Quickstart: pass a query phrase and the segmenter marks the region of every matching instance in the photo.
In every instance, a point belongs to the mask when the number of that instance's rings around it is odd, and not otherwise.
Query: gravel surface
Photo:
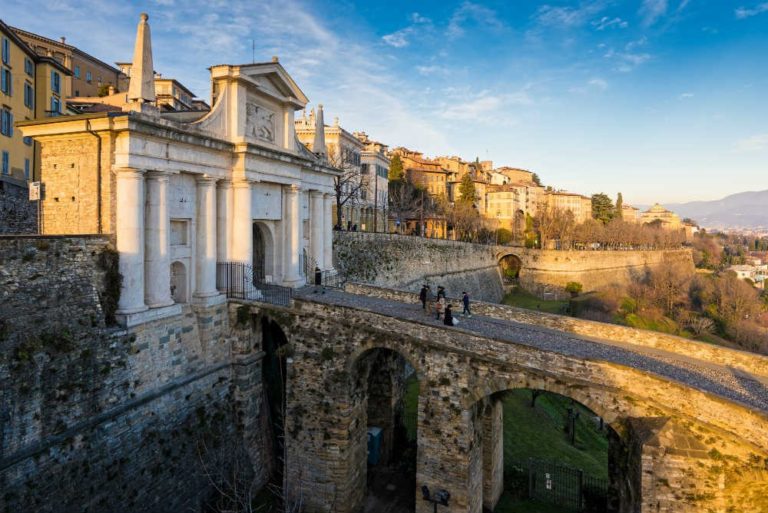
[[[608,340],[583,338],[572,334],[516,322],[475,315],[470,318],[459,317],[460,305],[456,305],[454,316],[459,318],[460,324],[455,328],[446,327],[432,315],[426,315],[419,304],[405,303],[379,298],[352,294],[329,288],[325,294],[314,293],[311,286],[296,291],[296,296],[319,302],[362,309],[385,315],[427,324],[446,329],[459,329],[474,334],[589,360],[610,362],[645,371],[724,398],[742,403],[753,409],[768,413],[768,387],[758,379],[743,371],[661,350]]]

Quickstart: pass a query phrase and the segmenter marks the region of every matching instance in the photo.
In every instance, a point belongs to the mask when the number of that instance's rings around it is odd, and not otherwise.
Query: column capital
[[[162,170],[148,170],[144,172],[146,179],[161,180],[169,180],[170,176],[172,173],[168,171]]]
[[[254,182],[247,180],[237,179],[239,180],[233,180],[230,182],[233,188],[250,188]]]
[[[142,169],[126,167],[120,167],[114,168],[114,172],[119,176],[122,176],[128,178],[141,178],[145,174],[146,170]]]
[[[321,199],[324,195],[322,191],[318,190],[310,190],[309,192],[310,196],[317,198],[320,197]]]
[[[209,185],[215,184],[218,180],[218,178],[205,174],[201,174],[203,175],[195,175],[195,179],[198,184],[211,184]]]
[[[300,185],[298,184],[287,184],[289,185],[284,185],[283,188],[287,193],[291,193],[291,194],[300,192],[302,189]]]
[[[217,181],[217,188],[222,189],[227,189],[232,188],[233,184],[233,181],[229,179],[221,179]]]

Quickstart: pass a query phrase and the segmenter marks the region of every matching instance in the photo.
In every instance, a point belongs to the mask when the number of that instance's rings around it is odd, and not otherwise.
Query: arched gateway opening
[[[519,277],[522,266],[520,258],[515,255],[509,254],[500,258],[499,263],[504,283],[510,284],[516,282]]]
[[[621,442],[616,432],[595,413],[577,401],[555,393],[530,389],[515,389],[495,393],[480,400],[473,407],[476,448],[482,460],[482,470],[483,510],[487,512],[518,511],[556,513],[576,512],[599,513],[617,511],[616,486],[615,468],[621,453]]]
[[[364,513],[415,512],[416,462],[417,450],[416,441],[417,407],[419,391],[419,383],[416,371],[400,353],[389,349],[372,349],[362,354],[356,361],[353,369],[354,385],[362,396],[363,422],[366,428],[364,432],[365,460],[358,462],[361,471],[367,474]]]

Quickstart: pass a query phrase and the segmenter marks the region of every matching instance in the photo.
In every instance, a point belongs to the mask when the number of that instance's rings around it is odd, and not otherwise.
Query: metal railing
[[[261,302],[285,306],[289,306],[292,298],[292,289],[265,281],[264,271],[258,269],[254,270],[253,266],[238,262],[218,262],[216,275],[217,288],[229,298]]]
[[[319,270],[315,260],[310,256],[302,253],[302,268],[308,285],[316,285],[317,281],[317,273],[320,272],[320,279],[322,287],[333,288],[343,288],[346,281],[346,275],[338,270]]]

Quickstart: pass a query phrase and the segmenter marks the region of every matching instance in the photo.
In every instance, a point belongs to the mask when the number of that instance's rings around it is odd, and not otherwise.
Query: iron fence
[[[255,269],[250,265],[238,262],[218,262],[217,267],[217,288],[229,298],[263,302],[278,305],[289,306],[292,298],[292,291],[291,287],[286,287],[267,282],[263,270]]]
[[[318,272],[320,275],[320,282],[323,287],[332,288],[343,288],[346,281],[346,275],[338,270],[320,270],[317,265],[316,261],[305,253],[301,254],[303,272],[306,279],[306,283],[310,285],[317,285]]]
[[[607,512],[608,480],[588,475],[581,470],[554,462],[530,459],[524,462],[508,462],[505,466],[505,490],[517,497],[530,499],[539,502],[553,504],[562,507],[564,511],[591,513],[602,513]]]

